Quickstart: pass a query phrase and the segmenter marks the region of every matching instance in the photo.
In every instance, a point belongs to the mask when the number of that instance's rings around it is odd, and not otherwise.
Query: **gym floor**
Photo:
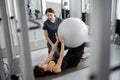
[[[90,56],[86,59],[83,59],[77,67],[71,68],[67,70],[66,70],[61,73],[57,75],[53,74],[55,75],[48,75],[44,77],[35,79],[36,80],[90,80],[88,79],[89,77],[90,69],[88,63],[89,58]],[[32,66],[36,65],[37,64],[42,63],[44,61],[48,54],[47,52],[47,48],[45,48],[40,50],[34,51],[31,52],[32,60]],[[120,56],[119,52],[120,54],[120,49],[118,45],[112,44],[111,45],[111,50],[110,63],[110,67],[112,67],[116,66],[120,64],[120,57],[118,56]],[[110,75],[110,80],[120,80],[119,75],[120,77],[120,70],[119,70],[112,72]]]
[[[78,67],[71,68],[68,70],[64,71],[60,74],[56,75],[49,75],[41,78],[35,79],[38,80],[90,80],[88,79],[89,77],[90,69],[88,63],[90,55],[86,60],[82,60]],[[48,49],[46,48],[44,48],[39,50],[33,51],[31,52],[32,62],[32,66],[36,66],[35,65],[43,62],[43,60],[44,62],[48,54],[48,51],[47,53]],[[110,49],[111,47],[110,51],[111,49],[110,53],[111,51],[110,56],[111,54],[110,59],[110,67],[114,67],[120,64],[120,56],[119,58],[120,54],[120,45],[117,45],[113,43],[111,43],[111,45]],[[110,74],[110,80],[120,80],[119,75],[120,77],[120,69],[116,71],[115,71]],[[37,40],[44,39],[45,39],[44,36],[43,31],[40,29],[34,32],[38,33],[36,34],[37,37],[36,38]],[[85,51],[88,52],[89,52],[90,48],[85,48]],[[34,37],[33,38],[31,37],[33,40],[34,38],[33,42],[35,40]],[[36,35],[33,35],[33,37],[34,36]]]
[[[87,57],[86,59],[82,59],[78,66],[76,67],[71,68],[64,71],[59,74],[55,75],[57,74],[47,75],[44,77],[38,78],[34,80],[89,80],[87,79],[88,77],[86,76],[89,76],[89,68],[87,63],[88,59]],[[48,51],[46,47],[45,49],[42,49],[37,51],[33,51],[31,54],[32,58],[32,63],[34,67],[37,63],[38,64],[44,62],[48,54],[47,51]],[[66,50],[65,53],[67,52]],[[87,77],[84,77],[85,76]]]
[[[88,64],[89,58],[91,55],[86,59],[83,59],[80,64],[76,67],[68,69],[57,75],[48,75],[44,77],[35,79],[36,80],[90,80],[88,79],[89,77],[90,69]],[[48,54],[48,49],[46,48],[40,48],[42,49],[31,51],[32,67],[33,65],[33,67],[38,64],[41,63],[43,63],[45,60]],[[110,59],[110,67],[112,67],[116,66],[120,64],[120,46],[117,45],[113,43],[111,43],[111,47],[110,51],[111,49],[110,53],[111,51],[110,56],[111,54]],[[35,29],[37,30],[33,30],[29,32],[30,42],[38,41],[39,40],[43,40],[45,39],[43,33],[41,29]],[[110,74],[110,80],[120,80],[120,69],[116,71],[115,71]],[[86,48],[86,51],[89,51],[90,48]]]

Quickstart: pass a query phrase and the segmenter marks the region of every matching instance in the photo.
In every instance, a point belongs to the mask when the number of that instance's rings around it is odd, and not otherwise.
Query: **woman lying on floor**
[[[81,58],[84,52],[85,44],[86,43],[84,43],[78,47],[74,48],[69,48],[69,49],[66,55],[64,57],[64,41],[63,37],[59,37],[59,40],[57,39],[56,43],[52,46],[52,49],[49,55],[48,56],[48,57],[44,63],[43,64],[39,64],[35,66],[33,72],[34,70],[34,76],[36,77],[40,77],[44,76],[44,73],[50,71],[48,72],[55,73],[59,73],[64,70],[72,67],[77,66],[80,61]],[[56,58],[57,59],[52,59],[53,56],[55,52],[59,41],[61,42],[62,46],[61,44],[61,49],[60,54],[58,59]]]

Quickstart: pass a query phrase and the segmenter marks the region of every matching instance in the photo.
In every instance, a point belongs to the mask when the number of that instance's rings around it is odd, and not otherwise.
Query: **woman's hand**
[[[56,39],[56,41],[59,41],[57,33],[55,33]]]
[[[55,45],[52,43],[51,46],[52,47]]]
[[[56,33],[55,32],[56,39],[57,39],[55,43],[51,45],[52,49],[56,50],[54,49],[56,49],[58,45],[59,39]]]
[[[64,38],[61,36],[59,36],[59,41],[62,43],[64,43]]]

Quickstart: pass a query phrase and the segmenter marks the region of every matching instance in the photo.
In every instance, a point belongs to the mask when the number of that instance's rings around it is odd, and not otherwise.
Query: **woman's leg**
[[[78,63],[79,63],[84,52],[85,44],[84,42],[81,46],[74,48],[70,48],[67,53],[65,57],[66,62],[67,60],[68,65],[67,66],[68,68],[71,67],[78,65]]]

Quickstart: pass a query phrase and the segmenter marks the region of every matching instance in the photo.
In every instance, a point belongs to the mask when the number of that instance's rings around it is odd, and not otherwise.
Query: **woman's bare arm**
[[[52,58],[57,48],[57,47],[59,40],[57,39],[56,43],[53,45],[49,55],[48,56],[45,62],[46,63],[47,63],[52,60]]]
[[[61,72],[61,67],[64,56],[64,41],[63,37],[60,37],[59,39],[61,43],[61,49],[59,58],[56,65],[54,66],[53,71],[54,73],[58,73]]]

